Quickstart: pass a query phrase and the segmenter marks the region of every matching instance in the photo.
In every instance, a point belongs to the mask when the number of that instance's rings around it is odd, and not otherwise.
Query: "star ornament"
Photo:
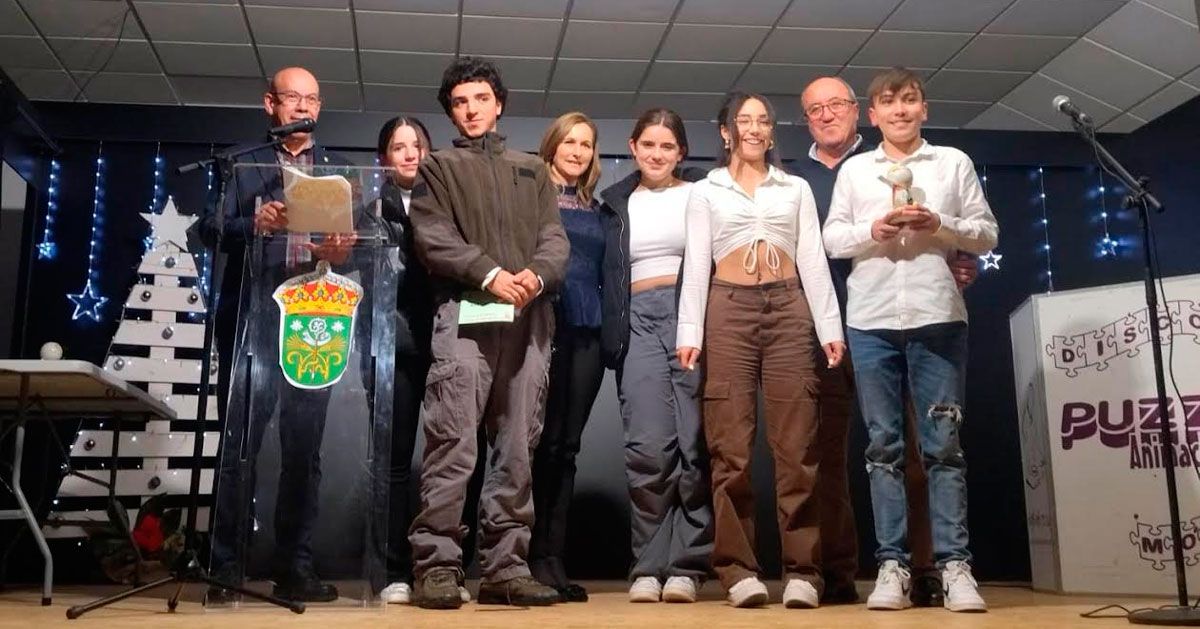
[[[38,259],[54,259],[56,255],[56,243],[49,241],[44,241],[36,245],[38,252]]]
[[[180,215],[173,201],[169,195],[161,213],[139,213],[151,226],[151,234],[148,238],[152,239],[154,249],[160,249],[168,243],[175,245],[180,251],[188,251],[187,229],[199,218],[195,216]]]
[[[989,252],[979,257],[983,264],[983,270],[985,271],[991,269],[1000,270],[1000,266],[999,263],[1003,256],[992,251]]]
[[[81,292],[77,294],[67,294],[68,299],[76,305],[72,316],[72,320],[77,320],[82,317],[86,317],[90,318],[94,321],[99,321],[101,317],[100,311],[109,299],[103,296],[98,295],[89,278]]]

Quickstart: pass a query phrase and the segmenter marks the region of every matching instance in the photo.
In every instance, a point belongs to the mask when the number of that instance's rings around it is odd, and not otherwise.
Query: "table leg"
[[[53,575],[53,559],[34,513],[24,495],[21,485],[21,478],[25,432],[25,416],[29,384],[29,375],[22,375],[17,420],[13,461],[12,490],[21,511],[44,559],[43,591],[41,603],[45,607],[51,604]]]

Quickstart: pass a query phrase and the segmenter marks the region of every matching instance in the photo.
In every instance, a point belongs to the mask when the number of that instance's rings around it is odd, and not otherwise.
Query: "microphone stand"
[[[212,587],[227,589],[255,599],[288,609],[297,614],[305,613],[304,602],[289,601],[251,590],[241,586],[222,582],[209,575],[199,555],[199,545],[196,527],[199,501],[205,427],[212,368],[212,352],[214,336],[216,304],[225,264],[219,264],[225,217],[225,205],[228,186],[233,177],[234,158],[265,148],[277,146],[282,140],[274,138],[267,142],[258,145],[224,151],[202,160],[179,167],[176,172],[182,174],[215,165],[220,173],[213,184],[217,186],[216,203],[210,214],[215,223],[215,239],[211,244],[210,267],[212,271],[206,296],[205,326],[198,406],[193,435],[194,443],[189,491],[189,505],[184,532],[185,538],[184,549],[173,565],[168,576],[83,605],[73,606],[66,611],[67,619],[75,619],[90,611],[104,607],[138,594],[166,585],[176,584],[175,592],[167,601],[168,612],[175,612],[185,583],[203,583]]]
[[[1159,408],[1168,410],[1163,361],[1160,328],[1158,321],[1159,304],[1156,284],[1159,278],[1151,247],[1150,232],[1150,208],[1161,214],[1165,209],[1159,200],[1147,189],[1148,178],[1134,176],[1108,151],[1096,140],[1094,128],[1072,117],[1074,128],[1092,147],[1100,161],[1126,186],[1128,193],[1122,203],[1126,209],[1137,207],[1144,258],[1144,286],[1151,341],[1156,390]],[[1177,590],[1178,606],[1131,612],[1127,618],[1131,624],[1183,626],[1200,626],[1200,609],[1190,606],[1186,578],[1177,483],[1175,469],[1177,459],[1172,448],[1173,438],[1169,414],[1164,410],[1161,425],[1161,454],[1164,466],[1170,516],[1170,529]]]

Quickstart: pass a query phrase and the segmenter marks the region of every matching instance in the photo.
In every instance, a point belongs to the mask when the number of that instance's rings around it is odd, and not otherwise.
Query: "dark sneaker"
[[[478,600],[480,604],[510,605],[517,606],[546,606],[559,602],[560,598],[558,591],[551,587],[541,584],[530,576],[522,576],[499,582],[483,582],[480,586]]]
[[[312,602],[331,602],[338,599],[338,590],[333,584],[322,583],[315,573],[307,572],[297,572],[286,575],[276,581],[273,590],[273,595],[278,598],[291,601]]]
[[[910,598],[915,607],[942,607],[944,603],[944,598],[941,580],[936,574],[924,573],[913,577]]]
[[[828,584],[825,588],[820,600],[821,605],[857,604],[860,599],[855,583],[851,582],[834,583]]]
[[[587,602],[589,599],[586,589],[577,584],[569,583],[566,585],[556,589],[559,594],[561,602]]]
[[[463,598],[460,592],[457,572],[449,568],[435,568],[427,572],[423,577],[416,580],[412,597],[412,602],[419,607],[429,609],[459,609],[463,604]]]

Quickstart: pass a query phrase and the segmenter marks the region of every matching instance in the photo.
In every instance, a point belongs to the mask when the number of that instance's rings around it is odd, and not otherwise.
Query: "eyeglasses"
[[[283,92],[272,92],[278,102],[291,106],[296,106],[303,100],[305,104],[311,107],[317,107],[321,105],[322,99],[319,94],[311,94],[303,95],[294,91],[287,91]]]
[[[750,128],[755,122],[760,128],[769,129],[773,126],[773,122],[767,117],[752,118],[749,116],[737,116],[734,120],[735,124],[740,128]]]
[[[833,99],[825,103],[814,104],[808,107],[805,111],[807,117],[811,119],[816,119],[821,117],[826,108],[835,116],[841,115],[847,112],[854,103],[853,101],[842,99]]]

